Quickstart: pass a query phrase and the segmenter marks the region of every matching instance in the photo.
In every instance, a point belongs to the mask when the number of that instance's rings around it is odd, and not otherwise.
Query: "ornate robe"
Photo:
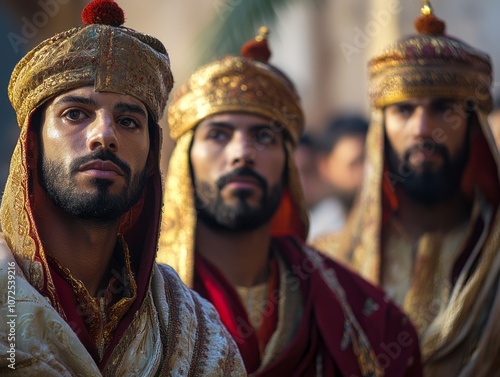
[[[249,374],[255,376],[421,376],[421,370],[418,337],[408,318],[386,299],[383,293],[343,267],[306,246],[297,238],[277,237],[272,239],[279,268],[279,287],[273,289],[270,283],[266,306],[262,310],[262,325],[257,331],[252,327],[249,315],[235,289],[213,265],[197,256],[195,267],[195,290],[214,304],[227,328],[238,344]]]
[[[361,195],[344,231],[339,234],[318,238],[313,244],[328,255],[340,259],[369,281],[391,290],[419,330],[425,376],[489,376],[500,371],[500,348],[498,319],[500,315],[500,180],[500,158],[488,125],[486,113],[478,111],[476,121],[471,124],[470,155],[461,184],[462,191],[474,206],[468,222],[446,235],[424,234],[414,246],[396,230],[395,214],[398,210],[397,196],[390,182],[391,176],[384,164],[384,144],[383,115],[380,109],[373,114],[367,142],[367,167]],[[415,262],[404,262],[404,251],[411,247],[415,253]],[[408,276],[395,278],[405,270]]]
[[[2,238],[0,244],[0,316],[4,319],[0,323],[0,353],[5,356],[12,354],[13,358],[2,357],[0,361],[0,375],[19,376],[170,376],[202,375],[207,376],[241,376],[246,375],[241,368],[241,361],[233,342],[220,324],[218,316],[213,307],[195,293],[185,287],[172,269],[164,265],[155,265],[150,287],[141,306],[123,335],[114,348],[102,372],[74,331],[49,302],[26,279],[5,242]],[[15,283],[8,284],[9,276],[15,276]]]

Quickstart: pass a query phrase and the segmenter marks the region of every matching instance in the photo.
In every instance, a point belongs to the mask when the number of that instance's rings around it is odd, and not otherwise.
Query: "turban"
[[[173,85],[173,79],[168,55],[162,43],[156,38],[119,25],[123,22],[123,12],[116,6],[121,15],[109,12],[106,18],[93,16],[92,8],[99,4],[116,4],[109,0],[93,1],[82,15],[83,21],[89,23],[58,34],[42,42],[25,56],[16,66],[12,74],[8,89],[9,98],[17,114],[19,126],[25,126],[29,114],[46,100],[56,95],[78,87],[93,85],[96,91],[104,91],[130,95],[142,101],[150,112],[156,124],[159,120],[166,105],[167,99]]]
[[[412,99],[425,97],[454,99],[479,108],[486,113],[490,112],[492,108],[492,100],[490,89],[492,82],[492,65],[488,55],[472,47],[460,40],[445,34],[445,24],[432,14],[432,8],[428,5],[422,9],[423,14],[416,20],[415,24],[418,34],[409,36],[397,42],[389,47],[379,55],[371,59],[369,63],[369,77],[370,81],[369,90],[370,101],[373,108],[383,108],[388,105]]]

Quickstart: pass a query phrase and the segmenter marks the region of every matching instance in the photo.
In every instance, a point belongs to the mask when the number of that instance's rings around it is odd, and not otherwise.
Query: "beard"
[[[270,221],[272,217],[276,212],[280,205],[283,192],[283,182],[281,181],[269,189],[265,179],[248,167],[239,168],[228,174],[218,179],[215,184],[210,184],[206,182],[197,182],[195,192],[195,198],[198,215],[198,219],[213,230],[220,231],[246,232],[257,229],[262,225]],[[244,176],[254,178],[258,183],[262,191],[262,197],[259,204],[256,206],[249,205],[247,200],[251,193],[249,190],[242,189],[234,192],[237,200],[236,204],[226,204],[222,196],[221,191],[226,184],[230,182],[231,177]]]
[[[456,193],[460,191],[460,184],[469,156],[469,133],[467,133],[464,143],[453,158],[446,147],[431,140],[427,140],[408,149],[401,159],[396,153],[386,136],[387,153],[390,171],[398,177],[397,181],[401,183],[403,189],[409,197],[415,201],[428,207],[432,207],[439,203],[444,202],[452,198]],[[424,161],[421,165],[415,167],[410,164],[410,156],[417,151],[427,153],[435,153],[441,156],[443,163],[438,169],[434,168],[432,164]],[[401,169],[409,173],[401,177]]]
[[[132,176],[130,167],[109,150],[101,150],[86,156],[75,159],[71,164],[68,171],[62,163],[46,159],[42,149],[41,154],[41,162],[38,166],[38,173],[41,186],[51,201],[69,215],[80,220],[103,223],[114,223],[135,204],[137,203],[141,196],[146,182],[147,170],[146,168],[141,172]],[[81,192],[77,186],[74,177],[80,165],[96,159],[109,160],[121,168],[124,173],[125,185],[121,193],[117,194],[111,194],[108,189],[112,184],[111,180],[99,178],[93,178],[91,182],[95,188],[95,192]]]

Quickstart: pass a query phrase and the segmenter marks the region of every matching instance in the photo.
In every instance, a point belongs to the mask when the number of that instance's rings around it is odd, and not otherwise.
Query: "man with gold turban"
[[[243,46],[242,56],[227,56],[198,69],[178,91],[169,109],[170,131],[176,145],[171,155],[167,177],[158,260],[176,269],[185,283],[213,303],[227,328],[238,344],[249,376],[417,376],[421,374],[419,350],[415,331],[405,316],[392,304],[386,301],[382,292],[304,244],[308,225],[299,181],[292,153],[304,126],[304,119],[298,96],[290,80],[278,69],[267,63],[270,53],[266,39],[267,29],[263,28],[257,38]]]
[[[499,156],[487,122],[487,114],[493,109],[490,88],[492,81],[492,67],[488,56],[459,40],[444,34],[445,24],[434,15],[427,1],[416,23],[418,34],[404,38],[370,61],[370,95],[373,112],[367,143],[367,168],[360,198],[344,233],[330,243],[325,239],[318,241],[316,245],[346,262],[368,280],[383,287],[391,298],[407,312],[419,332],[425,376],[497,376],[500,369],[500,325],[498,321],[500,314],[500,212]]]
[[[162,193],[159,160],[161,130],[158,124],[173,84],[168,55],[162,43],[155,38],[121,26],[124,20],[123,11],[111,0],[91,1],[82,14],[84,25],[59,34],[43,42],[25,56],[14,69],[9,86],[9,97],[17,113],[21,134],[11,162],[11,170],[1,204],[0,273],[0,373],[15,376],[223,376],[243,376],[245,371],[235,343],[221,323],[213,306],[185,287],[172,269],[155,263],[161,209]]]

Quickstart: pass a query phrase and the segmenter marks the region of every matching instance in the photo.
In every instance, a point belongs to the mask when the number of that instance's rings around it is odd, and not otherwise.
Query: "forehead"
[[[202,130],[206,128],[217,126],[223,126],[235,129],[244,130],[249,129],[256,126],[263,127],[267,126],[272,127],[274,123],[270,119],[262,116],[246,113],[241,113],[232,112],[228,113],[222,113],[210,116],[206,118],[198,125],[197,130]]]
[[[51,100],[47,102],[47,106],[56,105],[62,102],[68,102],[73,98],[77,103],[81,99],[87,99],[96,104],[107,103],[115,104],[118,103],[123,103],[132,104],[141,107],[146,113],[146,106],[138,99],[132,96],[124,94],[112,92],[95,92],[93,86],[86,86],[84,87],[79,87],[62,93],[52,98]]]

